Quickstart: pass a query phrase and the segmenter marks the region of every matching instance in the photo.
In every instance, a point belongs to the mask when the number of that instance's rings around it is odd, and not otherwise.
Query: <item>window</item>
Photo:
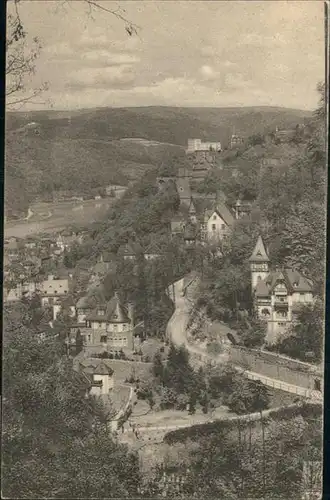
[[[221,227],[222,230],[225,230],[225,224],[222,224]]]
[[[105,335],[101,335],[100,339],[101,343],[106,343],[107,341],[107,336]]]
[[[113,324],[113,330],[116,331],[117,331],[118,324],[117,326],[117,324]]]
[[[286,323],[284,322],[278,322],[278,326],[281,327],[287,326],[286,325]]]
[[[214,224],[212,224],[212,230],[215,231],[216,229],[216,225]]]
[[[261,279],[262,279],[260,275],[257,277],[258,282],[259,281],[261,281]]]
[[[91,342],[91,335],[88,335],[88,342]]]
[[[216,220],[217,218],[217,216],[215,215],[213,215],[213,220]]]

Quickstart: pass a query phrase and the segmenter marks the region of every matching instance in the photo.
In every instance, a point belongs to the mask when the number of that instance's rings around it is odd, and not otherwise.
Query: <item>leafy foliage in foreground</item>
[[[140,479],[139,467],[137,457],[127,451],[126,447],[118,444],[107,428],[109,416],[101,404],[92,397],[85,397],[89,382],[74,371],[69,361],[61,356],[56,340],[38,342],[31,331],[21,324],[5,318],[3,419],[2,466],[3,490],[4,496],[11,498],[102,498],[127,497],[136,495]]]
[[[182,441],[188,453],[179,461],[169,464],[164,463],[160,473],[174,474],[184,480],[179,482],[181,498],[190,498],[196,492],[201,492],[204,498],[227,498],[231,499],[246,498],[261,498],[298,499],[310,488],[321,489],[322,429],[321,421],[322,415],[322,405],[304,404],[283,410],[262,418],[258,422],[249,420],[241,421],[219,421],[170,432],[166,435],[165,440],[170,446]],[[303,477],[304,461],[314,461],[313,467],[307,477]],[[159,478],[159,469],[155,476]],[[174,487],[178,483],[174,480]],[[157,493],[161,495],[160,488]]]

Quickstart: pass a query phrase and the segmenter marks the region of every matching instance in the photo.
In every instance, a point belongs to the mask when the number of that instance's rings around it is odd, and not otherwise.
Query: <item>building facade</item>
[[[80,308],[77,308],[78,323],[74,327],[76,331],[78,328],[80,333],[83,337],[83,342],[86,351],[100,351],[117,352],[122,351],[131,353],[134,349],[134,322],[133,305],[129,304],[127,309],[122,303],[117,292],[109,302],[98,303],[90,313],[80,307],[86,304],[79,304]]]
[[[266,343],[273,344],[286,335],[294,320],[296,314],[302,305],[313,303],[313,290],[311,281],[304,277],[301,273],[294,269],[285,268],[272,270],[269,269],[270,260],[261,236],[259,236],[256,245],[250,258],[251,283],[255,312],[258,318],[267,322],[267,328]]]
[[[187,154],[196,152],[197,151],[212,151],[221,152],[221,142],[217,141],[217,142],[208,141],[206,142],[202,142],[202,140],[198,138],[194,138],[196,139],[188,139],[188,144],[187,151],[186,149]]]

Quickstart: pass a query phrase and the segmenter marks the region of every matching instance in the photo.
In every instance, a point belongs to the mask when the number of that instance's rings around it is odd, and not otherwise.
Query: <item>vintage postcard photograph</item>
[[[3,318],[1,483],[3,499],[98,499],[317,500],[323,497],[323,419],[327,181],[327,3],[316,1],[8,0],[6,7],[6,90],[3,273]]]

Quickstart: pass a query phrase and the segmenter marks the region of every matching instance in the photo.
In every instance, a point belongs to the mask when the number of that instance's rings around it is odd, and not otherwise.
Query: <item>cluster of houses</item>
[[[171,225],[171,233],[172,237],[180,237],[184,239],[186,245],[190,247],[195,245],[198,241],[204,244],[216,245],[228,237],[235,221],[249,214],[251,210],[251,204],[237,200],[233,207],[226,206],[224,195],[220,192],[210,195],[201,194],[192,192],[191,185],[191,178],[189,172],[186,168],[179,168],[178,174],[175,180],[177,190],[180,200],[180,206],[176,215],[172,218]]]
[[[70,274],[63,266],[63,260],[66,250],[69,250],[75,242],[81,243],[85,235],[81,232],[65,230],[52,237],[46,235],[42,237],[34,238],[31,237],[24,239],[13,237],[6,239],[4,243],[4,268],[3,272],[4,276],[4,303],[10,303],[19,301],[24,297],[30,297],[37,292],[44,293],[46,301],[48,287],[49,275],[55,274],[58,279],[64,275],[67,280]]]

